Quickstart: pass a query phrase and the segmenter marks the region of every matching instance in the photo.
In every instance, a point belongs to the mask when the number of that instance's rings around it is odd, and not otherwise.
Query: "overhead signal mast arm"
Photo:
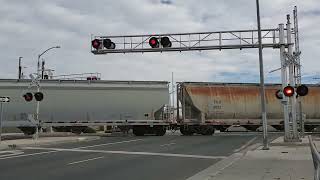
[[[128,35],[122,36],[93,36],[91,44],[91,52],[96,55],[102,54],[115,53],[159,52],[170,51],[183,51],[206,50],[238,49],[254,48],[258,48],[258,30],[236,30],[234,31],[223,31],[209,32],[187,33],[165,34]],[[262,29],[262,44],[263,48],[280,48],[279,39],[279,28],[273,29]],[[284,45],[288,47],[288,44]]]

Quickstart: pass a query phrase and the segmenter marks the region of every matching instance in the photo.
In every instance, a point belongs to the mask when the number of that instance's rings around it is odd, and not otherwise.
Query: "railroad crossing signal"
[[[100,49],[102,49],[102,45],[107,49],[115,49],[116,46],[114,42],[113,43],[110,39],[106,38],[108,39],[96,39],[92,40],[92,42],[91,43],[93,48],[97,50]]]
[[[307,95],[309,91],[307,86],[305,85],[301,85],[296,88],[296,91],[295,89],[295,88],[289,85],[287,86],[281,91],[282,90],[277,90],[275,94],[277,99],[283,99],[283,95],[287,97],[292,97],[295,93],[296,92],[296,95],[299,96],[305,96]]]
[[[283,94],[288,97],[290,97],[294,95],[294,91],[295,92],[293,87],[291,86],[286,86],[283,90]]]
[[[33,96],[36,100],[37,101],[42,101],[44,97],[43,93],[42,92],[38,92],[34,93],[34,95],[31,93],[29,92],[25,94],[24,93],[23,97],[25,100],[25,101],[29,102],[33,100]]]
[[[10,97],[0,97],[0,103],[3,103],[10,102]]]
[[[301,96],[306,96],[307,95],[309,90],[308,91],[308,87],[304,85],[299,85],[301,86],[297,87],[297,91],[296,89],[298,95]]]
[[[35,95],[34,96],[36,100],[37,101],[42,101],[44,97],[43,93],[41,92],[37,92],[33,94]]]

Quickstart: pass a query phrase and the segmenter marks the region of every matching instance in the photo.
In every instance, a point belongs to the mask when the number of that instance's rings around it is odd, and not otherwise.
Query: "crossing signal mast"
[[[282,100],[284,114],[285,134],[284,141],[300,141],[297,128],[297,116],[302,121],[302,116],[297,115],[297,111],[298,107],[296,102],[298,96],[294,96],[295,91],[294,87],[298,84],[297,91],[299,96],[307,95],[308,91],[307,87],[301,84],[300,55],[298,30],[297,9],[295,6],[294,13],[294,28],[291,28],[290,15],[287,15],[287,20],[286,29],[282,23],[278,27],[270,29],[252,30],[215,31],[211,32],[180,33],[162,34],[123,35],[117,36],[91,35],[91,52],[95,55],[100,55],[112,53],[134,53],[157,52],[171,52],[214,50],[235,49],[245,49],[260,48],[259,35],[261,38],[261,44],[262,48],[271,48],[280,50],[281,73],[282,89],[275,92],[277,98]],[[292,43],[292,37],[296,40]],[[301,114],[301,102],[299,106]],[[292,51],[295,46],[295,52]]]

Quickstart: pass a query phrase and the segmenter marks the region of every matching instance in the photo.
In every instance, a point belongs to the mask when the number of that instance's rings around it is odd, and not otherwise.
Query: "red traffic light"
[[[32,93],[27,93],[23,95],[23,98],[26,99],[24,100],[28,102],[32,101],[33,97]]]
[[[113,42],[109,39],[104,39],[103,42],[103,46],[108,49],[115,49],[116,46],[114,42]]]
[[[172,44],[169,38],[167,37],[162,37],[160,41],[161,45],[164,47],[171,47],[172,45]]]
[[[297,91],[296,89],[298,95],[301,96],[306,96],[308,93],[308,87],[304,85],[301,85],[297,87]]]
[[[151,37],[149,40],[149,45],[153,48],[158,48],[159,46],[159,42],[157,38],[155,37]]]
[[[34,96],[36,100],[37,101],[42,101],[44,97],[43,93],[41,92],[37,92],[33,94],[35,95]]]
[[[283,90],[283,94],[288,97],[290,97],[294,95],[294,88],[291,86],[286,86]]]
[[[96,39],[92,40],[91,44],[92,42],[92,47],[96,49],[100,49],[101,47],[101,41],[99,39]]]

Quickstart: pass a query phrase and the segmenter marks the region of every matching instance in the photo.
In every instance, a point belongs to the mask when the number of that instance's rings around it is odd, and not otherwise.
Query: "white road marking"
[[[141,152],[123,151],[116,151],[98,150],[92,150],[76,149],[72,149],[54,148],[50,148],[32,147],[26,147],[24,149],[44,150],[62,151],[69,152],[89,152],[98,153],[117,154],[136,155],[156,156],[173,157],[191,158],[206,159],[223,159],[227,157],[225,156],[213,156],[197,155],[183,154],[165,153],[161,153],[145,152]]]
[[[169,143],[167,144],[163,144],[159,146],[170,146],[175,144],[177,143]]]
[[[135,139],[133,140],[122,141],[109,143],[95,145],[87,146],[80,147],[74,148],[72,149],[82,149],[94,147],[104,146],[118,144],[133,142],[140,141],[144,139]]]
[[[256,137],[253,138],[246,143],[242,146],[239,148],[234,150],[233,152],[238,152],[244,149],[248,146],[255,140],[258,138]]]
[[[0,158],[5,157],[14,156],[19,155],[25,153],[22,151],[15,150],[13,151],[0,151],[0,154],[4,154],[5,155],[0,155]]]
[[[70,165],[86,162],[91,161],[98,159],[101,159],[105,157],[103,156],[99,157],[98,157],[84,160],[72,162],[70,163],[67,164]]]
[[[39,155],[44,154],[48,154],[58,152],[60,151],[52,150],[54,151],[41,152],[37,153],[27,154],[21,155],[24,153],[12,155],[8,156],[10,155],[4,155],[0,156],[0,160],[15,158],[24,157]],[[117,144],[133,142],[142,140],[144,139],[135,139],[133,140],[123,141],[110,143],[94,145],[90,146],[86,146],[75,148],[73,149],[81,149],[93,147],[103,146]],[[0,151],[0,152],[4,152],[5,151]]]
[[[43,154],[47,154],[56,152],[60,152],[58,151],[46,151],[48,152],[43,152],[28,154],[21,155],[11,156],[5,157],[1,157],[0,160],[7,159],[15,158],[22,157],[33,156]]]

